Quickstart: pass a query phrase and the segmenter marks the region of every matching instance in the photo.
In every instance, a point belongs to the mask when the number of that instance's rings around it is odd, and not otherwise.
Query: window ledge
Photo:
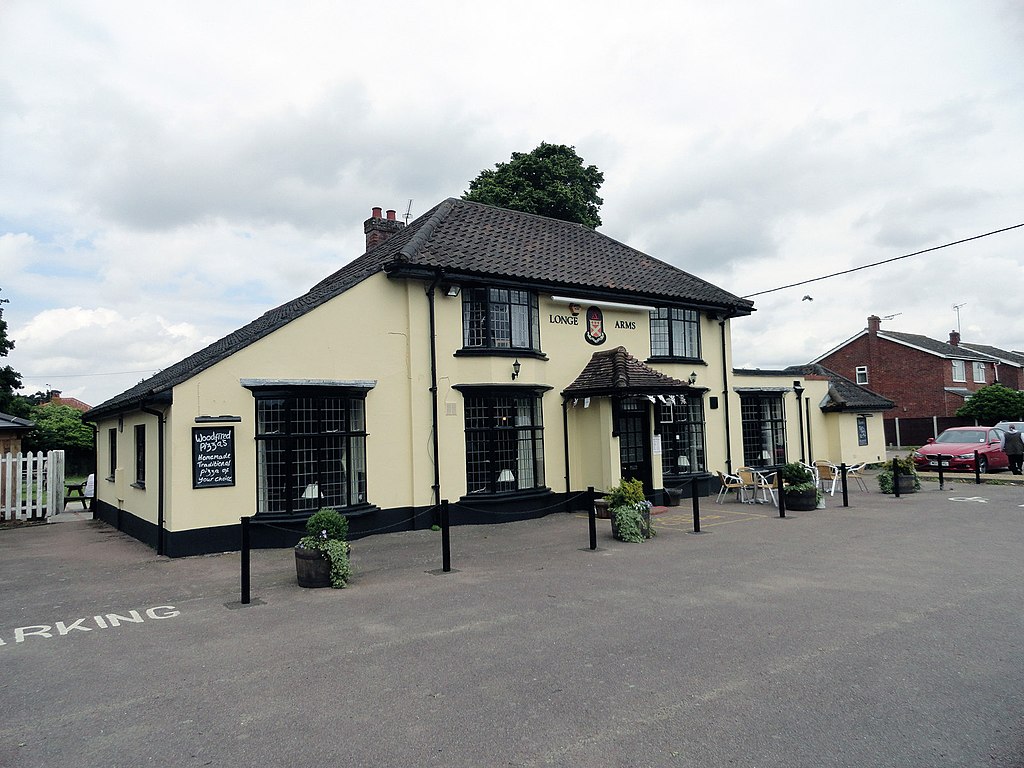
[[[662,356],[649,356],[646,360],[647,363],[682,363],[697,364],[707,366],[706,361],[699,357],[669,356]]]
[[[551,495],[552,491],[548,486],[534,489],[492,493],[486,492],[478,492],[465,495],[460,498],[459,502],[470,506],[475,503],[501,503],[523,499],[527,499],[540,497]]]
[[[145,490],[146,486],[144,482],[136,482],[131,484],[131,487],[142,490]]]
[[[536,359],[545,361],[549,359],[547,355],[537,350],[527,349],[503,348],[492,348],[464,347],[455,351],[454,356],[459,357],[487,356],[508,357],[519,357]]]

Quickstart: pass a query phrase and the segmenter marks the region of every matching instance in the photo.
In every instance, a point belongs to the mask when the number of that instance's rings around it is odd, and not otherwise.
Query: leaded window
[[[145,488],[146,470],[146,427],[143,423],[134,426],[135,450],[135,477],[134,486],[141,488]]]
[[[668,396],[657,407],[662,450],[662,470],[664,478],[706,471],[703,402],[699,397]]]
[[[365,392],[304,390],[292,392],[256,393],[258,471],[257,485],[259,513],[268,514],[307,515],[323,507],[345,508],[367,504],[365,398]]]
[[[675,308],[658,308],[650,312],[651,357],[669,357],[693,359],[701,359],[699,314],[696,310]]]
[[[777,466],[786,463],[786,441],[783,397],[781,393],[752,393],[740,395],[744,464],[749,467]]]
[[[542,403],[541,397],[533,392],[496,392],[470,390],[465,393],[465,421],[467,492],[471,494],[493,494],[528,490],[545,487]]]
[[[471,288],[463,290],[463,324],[465,348],[524,350],[540,351],[539,308],[537,296],[528,291],[500,288]]]

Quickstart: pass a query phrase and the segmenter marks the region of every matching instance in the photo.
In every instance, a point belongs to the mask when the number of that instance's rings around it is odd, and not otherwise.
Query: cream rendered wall
[[[95,484],[95,497],[115,508],[129,511],[136,516],[155,525],[158,521],[159,485],[159,453],[158,428],[155,416],[139,412],[124,414],[123,423],[117,418],[103,420],[97,424],[97,478]],[[145,488],[132,487],[136,480],[135,451],[135,425],[145,425],[146,437]],[[117,436],[117,464],[113,479],[109,479],[109,429],[114,429]]]
[[[421,398],[429,396],[429,358],[424,356],[409,328],[409,285],[378,274],[175,387],[173,411],[168,427],[168,484],[170,492],[164,525],[173,531],[239,523],[239,517],[256,513],[255,401],[252,392],[239,384],[241,379],[295,379],[374,380],[378,383],[366,396],[367,438],[367,495],[370,502],[382,507],[401,507],[413,501],[415,462],[411,466],[407,457],[429,453],[429,414],[423,419]],[[235,423],[236,481],[233,487],[192,489],[191,431],[196,416],[225,415],[241,416],[241,423]],[[430,482],[415,491],[426,504]],[[422,391],[419,399],[410,395]]]

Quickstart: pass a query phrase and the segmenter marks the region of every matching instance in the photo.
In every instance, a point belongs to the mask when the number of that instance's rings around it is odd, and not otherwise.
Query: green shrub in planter
[[[351,576],[350,554],[351,548],[348,539],[348,519],[332,508],[325,508],[312,515],[306,523],[307,535],[301,538],[295,548],[320,552],[330,563],[330,580],[332,588],[344,588]]]
[[[650,520],[651,503],[645,499],[642,480],[628,480],[623,479],[602,498],[608,502],[609,510],[613,525],[613,535],[618,539],[626,542],[639,543],[656,535]]]
[[[887,494],[895,493],[893,480],[894,476],[893,466],[898,466],[900,476],[913,476],[913,490],[920,490],[921,486],[920,479],[916,471],[916,467],[911,456],[897,457],[882,463],[880,472],[877,477],[880,491]]]
[[[814,474],[803,465],[797,462],[791,462],[784,465],[778,470],[784,486],[783,492],[787,494],[787,502],[790,493],[799,494],[804,492],[815,491],[815,505],[820,504],[823,498],[823,493],[814,481]]]

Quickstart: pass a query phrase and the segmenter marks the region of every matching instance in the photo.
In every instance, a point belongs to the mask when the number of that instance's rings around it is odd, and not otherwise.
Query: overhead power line
[[[911,253],[821,276],[745,295],[740,298],[749,298],[835,277],[874,267],[964,243],[1024,227],[1024,223],[1015,225],[921,250]]]

